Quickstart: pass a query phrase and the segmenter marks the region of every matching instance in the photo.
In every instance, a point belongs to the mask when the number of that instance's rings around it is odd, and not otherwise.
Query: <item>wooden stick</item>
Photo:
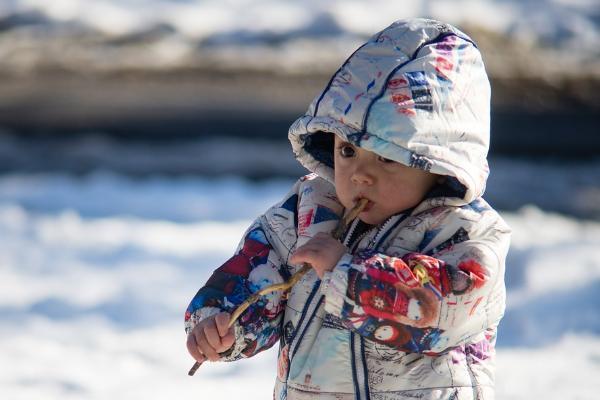
[[[277,291],[286,291],[290,289],[308,272],[312,269],[311,264],[304,263],[300,269],[286,282],[272,285],[266,287],[253,294],[236,308],[232,314],[228,323],[228,329],[232,326],[244,311],[251,305],[259,300],[262,295]],[[336,239],[341,240],[343,235],[351,221],[357,217],[367,204],[369,200],[362,198],[354,206],[339,222],[337,226],[331,234]],[[202,363],[196,362],[188,372],[188,376],[193,376]]]

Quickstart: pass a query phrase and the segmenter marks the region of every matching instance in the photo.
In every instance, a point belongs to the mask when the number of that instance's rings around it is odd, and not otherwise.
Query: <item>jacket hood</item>
[[[333,76],[326,87],[312,102],[306,114],[294,122],[289,131],[289,136],[295,156],[304,167],[330,181],[334,181],[332,135],[322,133],[333,133],[357,146],[406,165],[446,176],[447,185],[459,202],[468,203],[483,194],[489,171],[486,158],[489,146],[490,102],[490,86],[479,50],[469,37],[451,25],[428,19],[413,19],[396,22],[372,37],[352,54]]]

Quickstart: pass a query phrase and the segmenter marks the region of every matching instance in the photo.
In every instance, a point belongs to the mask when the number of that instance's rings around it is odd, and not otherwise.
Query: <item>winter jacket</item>
[[[504,265],[511,230],[482,197],[488,172],[486,158],[489,141],[489,85],[478,49],[466,35],[450,26],[432,20],[399,21],[377,34],[350,56],[304,115],[291,126],[289,135],[297,160],[314,173],[300,179],[286,196],[253,223],[244,236],[234,256],[216,271],[193,299],[186,312],[186,329],[189,333],[199,321],[223,310],[231,312],[251,294],[266,286],[287,280],[300,267],[287,263],[292,252],[318,232],[332,232],[342,213],[333,182],[331,133],[365,149],[401,163],[445,176],[445,183],[434,188],[421,203],[356,236],[357,220],[351,225],[344,240],[350,250],[321,281],[312,270],[286,294],[274,291],[245,311],[235,325],[236,343],[222,358],[227,361],[248,357],[279,343],[278,371],[274,399],[493,399],[495,336],[505,306]]]

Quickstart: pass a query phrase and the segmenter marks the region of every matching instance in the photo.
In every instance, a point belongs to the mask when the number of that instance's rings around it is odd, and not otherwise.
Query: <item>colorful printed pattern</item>
[[[503,311],[504,298],[501,290],[491,293],[490,288],[497,279],[491,277],[497,258],[484,253],[489,249],[478,245],[483,231],[500,253],[507,233],[496,230],[474,228],[476,224],[497,224],[498,217],[484,202],[468,207],[439,207],[434,199],[427,199],[419,212],[409,216],[399,225],[389,224],[390,235],[380,235],[376,230],[368,231],[358,244],[359,249],[374,243],[374,237],[387,237],[376,250],[362,250],[345,257],[326,285],[320,285],[315,274],[308,275],[286,296],[276,293],[265,296],[241,316],[233,350],[223,355],[223,360],[230,361],[252,356],[280,341],[275,398],[315,398],[329,393],[331,398],[344,398],[365,382],[340,380],[340,376],[351,377],[355,368],[361,368],[368,378],[370,389],[393,399],[403,398],[408,393],[430,398],[440,387],[449,388],[443,394],[445,399],[460,388],[468,388],[466,395],[473,393],[470,385],[476,385],[478,390],[490,386],[495,326]],[[197,322],[221,310],[231,311],[252,293],[267,285],[289,279],[292,268],[285,263],[294,248],[317,232],[331,232],[341,211],[330,184],[312,175],[300,180],[282,202],[268,210],[246,233],[235,255],[220,267],[193,299],[186,313],[186,328],[189,332]],[[441,374],[431,363],[444,363],[452,372]],[[420,252],[407,253],[402,249],[413,249]],[[498,237],[489,235],[490,231],[497,232]],[[308,236],[297,235],[302,229]],[[302,389],[302,397],[294,391]],[[473,375],[465,374],[468,367]]]
[[[397,112],[410,116],[416,115],[416,110],[420,110],[429,112],[433,111],[433,102],[431,90],[424,71],[414,71],[412,72],[406,72],[403,76],[394,78],[389,81],[387,87],[391,97],[391,102],[397,106]]]
[[[219,269],[193,300],[187,313],[187,327],[219,310],[231,310],[257,288],[286,279],[290,272],[286,263],[291,252],[319,232],[331,232],[342,207],[334,196],[334,171],[305,147],[314,132],[330,132],[382,157],[447,177],[444,193],[433,194],[416,207],[399,225],[388,224],[385,232],[366,231],[354,248],[362,249],[376,242],[377,249],[346,255],[321,286],[313,272],[306,275],[285,298],[279,294],[268,295],[242,315],[234,351],[224,359],[249,356],[281,339],[275,399],[356,398],[404,399],[409,398],[493,398],[493,335],[506,306],[503,276],[510,231],[499,216],[481,200],[489,170],[486,159],[488,153],[490,88],[480,53],[468,37],[451,26],[427,19],[397,21],[363,45],[343,64],[322,93],[312,103],[308,112],[291,126],[289,136],[296,158],[309,170],[320,175],[302,178],[282,203],[270,209],[246,235],[236,255]]]
[[[261,228],[256,228],[249,231],[246,235],[240,250],[212,274],[205,286],[201,288],[192,300],[185,314],[185,321],[189,322],[195,311],[205,307],[214,307],[230,313],[253,293],[272,283],[274,272],[268,261],[273,250]],[[279,339],[279,331],[278,327],[284,308],[284,303],[276,296],[264,296],[256,303],[250,306],[240,317],[239,322],[246,332],[253,332],[245,337],[246,345],[242,355],[248,357],[272,346]],[[282,276],[286,275],[286,271],[278,271]]]
[[[310,239],[317,232],[330,232],[336,226],[343,208],[334,194],[333,188],[327,183],[317,179],[317,175],[311,174],[300,179],[289,195],[278,205],[267,211],[264,219],[259,218],[255,224],[249,229],[241,243],[236,254],[215,271],[206,283],[193,298],[185,314],[186,328],[188,332],[201,320],[220,310],[232,312],[252,294],[267,286],[288,280],[291,275],[290,267],[286,264],[286,260],[293,248]],[[281,336],[281,323],[286,304],[286,296],[279,290],[263,296],[240,316],[238,322],[244,333],[243,343],[236,342],[236,348],[242,351],[240,356],[235,351],[232,357],[227,356],[228,360],[251,356],[272,346]],[[272,244],[268,238],[277,238]]]
[[[429,352],[434,347],[444,331],[435,327],[439,317],[441,300],[449,294],[465,293],[474,288],[480,288],[486,281],[484,268],[472,259],[461,262],[457,267],[448,266],[444,261],[422,254],[410,253],[401,258],[388,256],[370,250],[360,252],[352,258],[352,267],[348,273],[347,297],[342,310],[342,319],[347,327],[374,341],[391,346],[406,352]]]

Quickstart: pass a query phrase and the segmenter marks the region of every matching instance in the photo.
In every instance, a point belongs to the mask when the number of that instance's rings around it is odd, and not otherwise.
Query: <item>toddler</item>
[[[434,20],[414,19],[396,22],[371,38],[347,59],[312,103],[306,114],[291,125],[289,136],[295,156],[312,174],[299,179],[283,200],[258,217],[245,234],[234,256],[217,269],[192,300],[185,317],[188,350],[195,360],[232,361],[248,357],[280,343],[274,399],[492,399],[494,395],[494,347],[497,326],[505,309],[504,265],[511,230],[482,197],[488,172],[490,87],[481,56],[472,40],[454,27]],[[288,293],[272,292],[249,307],[230,329],[227,325],[231,312],[250,295],[267,286],[287,281],[306,262],[313,267]],[[366,207],[349,227],[341,243],[330,236],[344,210],[352,207],[361,199],[367,199]]]

